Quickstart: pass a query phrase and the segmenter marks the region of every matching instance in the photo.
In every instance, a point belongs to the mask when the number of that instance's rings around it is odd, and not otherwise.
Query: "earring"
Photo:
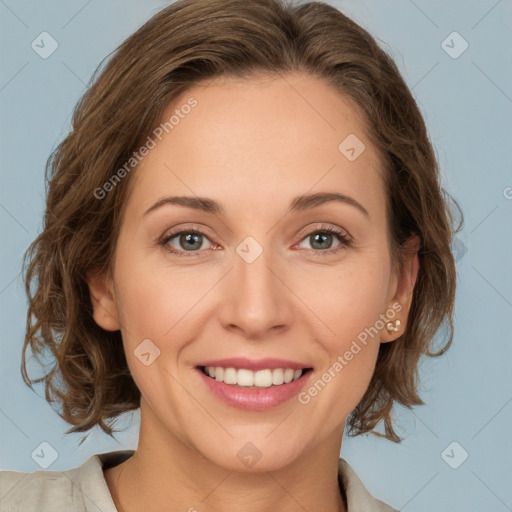
[[[387,330],[390,332],[396,332],[398,331],[401,324],[400,320],[398,318],[394,323],[393,325],[393,322],[388,322],[386,325]]]

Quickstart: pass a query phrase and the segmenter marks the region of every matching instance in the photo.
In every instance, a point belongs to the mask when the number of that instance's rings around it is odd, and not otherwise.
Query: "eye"
[[[182,256],[187,255],[183,253],[193,253],[205,249],[204,244],[205,240],[209,240],[204,233],[193,229],[187,229],[172,233],[165,237],[160,243],[167,251]]]
[[[182,229],[182,230],[170,233],[162,239],[159,243],[165,250],[178,256],[200,256],[202,251],[208,248],[204,246],[209,239],[203,232],[195,229]],[[326,226],[309,232],[301,241],[308,241],[310,246],[306,251],[316,254],[328,255],[339,251],[350,246],[352,242],[350,238],[341,230],[330,226]],[[338,240],[338,244],[333,248],[331,247],[334,240]],[[214,249],[219,246],[213,246]]]
[[[307,234],[303,241],[307,241],[310,245],[309,251],[312,251],[319,254],[331,254],[339,251],[351,245],[351,240],[344,232],[336,228],[330,227],[323,227]],[[332,244],[335,239],[340,243],[333,248],[332,249]]]

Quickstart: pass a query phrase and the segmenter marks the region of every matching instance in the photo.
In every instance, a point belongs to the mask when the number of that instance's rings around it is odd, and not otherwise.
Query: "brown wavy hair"
[[[455,229],[449,194],[441,187],[438,163],[419,108],[393,60],[364,29],[335,8],[322,2],[295,3],[291,0],[178,0],[156,14],[103,60],[92,77],[90,86],[74,109],[71,131],[51,154],[46,165],[47,197],[43,231],[28,248],[22,264],[29,303],[21,369],[26,385],[44,381],[46,400],[62,404],[58,414],[73,427],[66,432],[85,432],[97,425],[112,437],[112,422],[123,412],[139,408],[140,393],[127,367],[120,331],[105,331],[95,323],[86,276],[88,269],[110,270],[123,208],[135,169],[99,200],[96,192],[125,164],[159,123],[166,106],[178,95],[199,82],[221,76],[249,78],[258,72],[274,76],[297,71],[313,75],[332,85],[362,113],[370,137],[381,156],[385,169],[389,237],[393,261],[398,266],[406,248],[404,242],[414,233],[420,238],[419,260],[420,266],[405,332],[394,342],[381,344],[375,370],[367,391],[347,422],[349,436],[370,432],[397,442],[401,440],[393,428],[392,409],[395,402],[409,408],[423,403],[418,393],[418,364],[421,355],[436,356],[444,352],[452,342],[456,271],[450,243],[462,224],[462,213],[459,227]],[[25,353],[29,345],[35,357],[51,355],[53,365],[40,378],[31,379],[27,376]],[[448,329],[446,344],[433,353],[435,334],[445,322]],[[381,420],[386,433],[374,431]]]

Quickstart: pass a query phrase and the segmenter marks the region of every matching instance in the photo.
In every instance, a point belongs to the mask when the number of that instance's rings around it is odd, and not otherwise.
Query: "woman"
[[[296,5],[277,0],[179,0],[157,14],[123,43],[78,104],[72,130],[49,160],[49,185],[44,229],[27,253],[28,328],[24,346],[38,355],[49,348],[55,356],[55,367],[44,377],[48,398],[63,405],[59,414],[73,426],[68,432],[84,432],[97,425],[112,436],[112,421],[122,413],[140,407],[141,421],[138,449],[98,454],[70,471],[2,472],[2,509],[36,510],[171,511],[266,510],[390,511],[395,509],[373,497],[340,453],[345,425],[353,436],[372,431],[383,421],[385,437],[398,443],[391,416],[394,402],[409,407],[423,403],[417,393],[417,371],[420,355],[433,355],[429,345],[443,320],[448,320],[451,340],[456,268],[450,249],[453,219],[440,183],[437,163],[419,109],[392,60],[364,30],[333,7],[317,2]],[[28,385],[43,379],[29,379],[23,357],[22,372]]]

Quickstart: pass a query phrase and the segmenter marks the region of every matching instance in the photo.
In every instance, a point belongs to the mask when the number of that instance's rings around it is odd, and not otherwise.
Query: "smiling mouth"
[[[225,383],[234,387],[250,389],[258,389],[275,387],[295,381],[299,379],[312,370],[312,368],[295,369],[287,368],[283,368],[265,369],[254,371],[242,368],[205,366],[199,366],[200,371],[208,377],[216,381]]]

